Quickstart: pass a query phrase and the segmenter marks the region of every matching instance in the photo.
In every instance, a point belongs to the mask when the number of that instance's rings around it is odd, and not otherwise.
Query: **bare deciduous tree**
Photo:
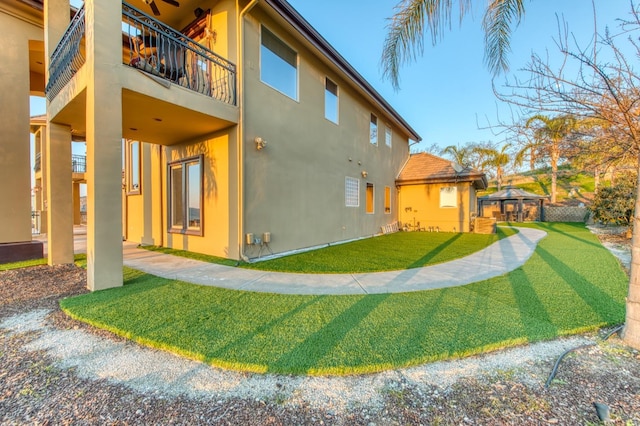
[[[529,74],[529,79],[507,81],[503,89],[495,91],[499,99],[521,108],[524,116],[543,114],[556,116],[571,115],[580,119],[593,120],[599,123],[600,137],[587,147],[594,152],[607,151],[610,157],[617,153],[621,157],[632,155],[636,158],[635,167],[640,169],[640,75],[635,69],[629,57],[635,62],[640,55],[638,36],[640,32],[640,9],[631,1],[631,19],[621,23],[620,33],[614,36],[608,32],[595,35],[594,45],[583,48],[571,38],[566,26],[562,27],[557,47],[563,58],[561,63],[554,66],[547,59],[535,54],[525,69]],[[632,245],[632,259],[624,336],[625,342],[640,349],[640,195],[640,181],[636,189],[636,198]]]

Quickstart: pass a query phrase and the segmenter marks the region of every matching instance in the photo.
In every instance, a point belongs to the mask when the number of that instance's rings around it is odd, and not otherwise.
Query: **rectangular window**
[[[125,154],[126,160],[125,162],[126,166],[126,183],[127,195],[131,195],[140,194],[141,186],[140,178],[141,160],[141,145],[139,141],[126,140],[126,150]]]
[[[337,84],[326,78],[325,83],[325,118],[337,124],[338,122],[338,88]]]
[[[262,25],[261,30],[261,45],[260,68],[261,81],[297,101],[298,72],[297,67],[297,53],[278,38]]]
[[[376,116],[373,114],[371,114],[370,125],[370,143],[374,145],[378,145],[378,132],[377,125],[378,121]]]
[[[457,207],[457,187],[452,186],[450,187],[442,187],[440,190],[440,208],[448,208]]]
[[[198,235],[202,235],[202,156],[198,156],[174,162],[169,164],[168,180],[169,198],[169,216],[170,232],[186,233]]]
[[[375,213],[374,212],[374,185],[371,183],[367,183],[366,186],[366,213],[371,214]]]
[[[385,191],[384,208],[385,214],[390,214],[391,212],[391,188],[389,187],[385,187]]]
[[[392,131],[390,127],[388,125],[385,130],[385,142],[386,146],[391,147],[392,145]]]
[[[359,179],[350,177],[345,177],[345,207],[359,207]]]

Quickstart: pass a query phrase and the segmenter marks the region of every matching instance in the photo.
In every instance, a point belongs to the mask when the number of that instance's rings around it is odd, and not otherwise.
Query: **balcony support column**
[[[72,178],[71,153],[71,127],[50,122],[46,129],[45,143],[46,147],[46,166],[47,184],[46,188],[48,204],[47,226],[48,234],[48,265],[74,263],[73,220]]]
[[[74,262],[73,239],[73,221],[70,215],[72,211],[71,174],[71,129],[67,126],[51,123],[47,116],[47,125],[43,134],[42,154],[43,182],[46,191],[47,211],[45,216],[48,245],[47,252],[48,264],[52,265],[70,263]],[[44,39],[45,49],[45,81],[49,79],[49,63],[51,55],[60,41],[70,22],[69,10],[70,6],[69,0],[45,0],[43,6],[45,35]]]
[[[122,84],[119,80],[118,70],[122,68],[122,30],[121,25],[122,3],[111,0],[94,0],[85,2],[86,42],[86,61],[85,65],[88,69],[86,100],[87,182],[87,285],[91,291],[123,286],[122,214]]]
[[[74,182],[73,185],[73,225],[81,225],[80,199],[80,182]]]
[[[31,204],[29,112],[30,79],[29,62],[29,39],[39,39],[37,27],[12,17],[6,14],[0,13],[0,28],[2,28],[2,45],[0,49],[0,91],[3,107],[0,117],[0,245],[7,243],[23,243],[31,246]],[[0,263],[13,260],[10,255],[16,248],[7,246],[6,250],[0,246]],[[43,255],[41,249],[39,258]],[[8,256],[2,255],[6,251]]]

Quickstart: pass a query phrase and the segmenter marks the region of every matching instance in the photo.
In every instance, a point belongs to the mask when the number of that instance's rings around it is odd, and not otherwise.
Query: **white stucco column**
[[[69,126],[50,123],[46,128],[47,135],[45,139],[47,168],[46,166],[47,182],[46,190],[48,203],[47,225],[48,247],[48,261],[50,265],[73,263],[74,259],[73,228],[72,168],[71,159],[71,130]]]
[[[30,161],[29,96],[30,92],[29,63],[29,39],[37,34],[37,27],[4,13],[0,13],[0,28],[2,28],[2,41],[0,49],[0,92],[3,106],[0,120],[0,244],[31,241],[31,200]]]
[[[122,226],[122,87],[119,78],[122,66],[122,55],[121,2],[110,0],[86,0],[85,4],[86,14],[86,47],[88,74],[86,97],[87,189],[87,283],[90,290],[97,290],[119,286],[123,284]]]

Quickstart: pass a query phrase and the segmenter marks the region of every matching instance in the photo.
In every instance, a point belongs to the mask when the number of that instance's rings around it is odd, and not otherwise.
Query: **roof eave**
[[[487,183],[486,177],[483,175],[465,175],[463,176],[440,176],[416,179],[407,179],[403,180],[397,179],[395,184],[399,186],[408,185],[431,184],[438,183],[463,183],[468,182],[473,183],[477,188],[480,182],[486,189]]]

